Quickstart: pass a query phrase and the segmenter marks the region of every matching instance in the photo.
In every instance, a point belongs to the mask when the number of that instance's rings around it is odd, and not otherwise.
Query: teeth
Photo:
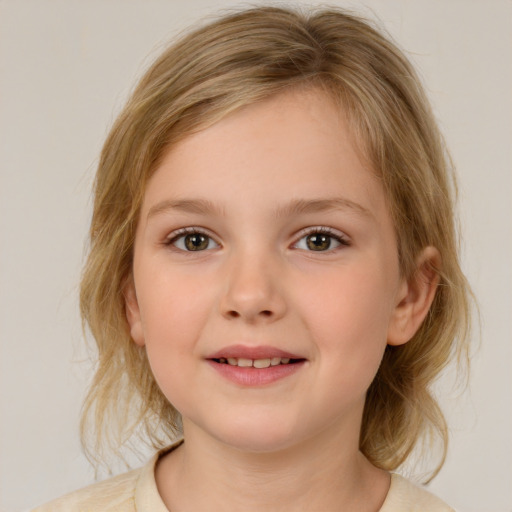
[[[256,368],[266,368],[270,366],[271,362],[271,360],[269,359],[260,359],[258,360],[254,360],[253,365]]]
[[[246,367],[252,367],[260,369],[281,364],[289,364],[291,358],[281,358],[277,357],[261,359],[254,360],[250,359],[242,358],[233,358],[219,358],[219,363],[226,363],[233,366]]]

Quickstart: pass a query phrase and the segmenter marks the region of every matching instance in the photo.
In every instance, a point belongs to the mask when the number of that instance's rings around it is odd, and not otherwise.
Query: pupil
[[[310,249],[316,251],[325,250],[330,247],[330,236],[326,235],[318,234],[308,235],[307,244]]]
[[[206,249],[208,245],[208,240],[206,236],[199,234],[190,234],[185,237],[185,245],[189,251],[196,251]]]

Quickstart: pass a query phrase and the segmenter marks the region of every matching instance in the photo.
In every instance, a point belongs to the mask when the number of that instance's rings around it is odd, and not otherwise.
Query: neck
[[[373,512],[378,511],[386,496],[389,485],[389,474],[372,466],[358,450],[357,438],[348,443],[346,438],[325,436],[303,442],[299,445],[269,453],[258,453],[242,451],[219,442],[193,426],[185,428],[185,443],[161,459],[156,471],[157,486],[165,504],[170,511],[219,510],[224,512],[243,510],[247,512],[264,510],[270,512],[297,510],[353,510]]]

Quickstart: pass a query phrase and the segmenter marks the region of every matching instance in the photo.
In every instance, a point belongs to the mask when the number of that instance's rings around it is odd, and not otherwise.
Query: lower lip
[[[223,363],[218,363],[212,360],[208,360],[209,364],[226,379],[242,386],[261,386],[275,382],[293,374],[303,367],[305,361],[295,362],[297,363],[282,364],[265,368],[243,367],[236,366]]]

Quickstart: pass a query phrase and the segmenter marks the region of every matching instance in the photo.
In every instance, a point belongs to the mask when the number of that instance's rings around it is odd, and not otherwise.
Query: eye
[[[173,246],[180,250],[188,252],[194,252],[207,250],[219,247],[219,245],[207,234],[195,229],[191,230],[187,229],[185,230],[181,230],[173,235],[172,237],[166,241],[166,245]]]
[[[346,246],[350,245],[347,239],[340,233],[336,233],[328,228],[315,228],[311,230],[296,243],[294,247],[302,250],[320,252],[324,252],[335,249],[343,245]]]

